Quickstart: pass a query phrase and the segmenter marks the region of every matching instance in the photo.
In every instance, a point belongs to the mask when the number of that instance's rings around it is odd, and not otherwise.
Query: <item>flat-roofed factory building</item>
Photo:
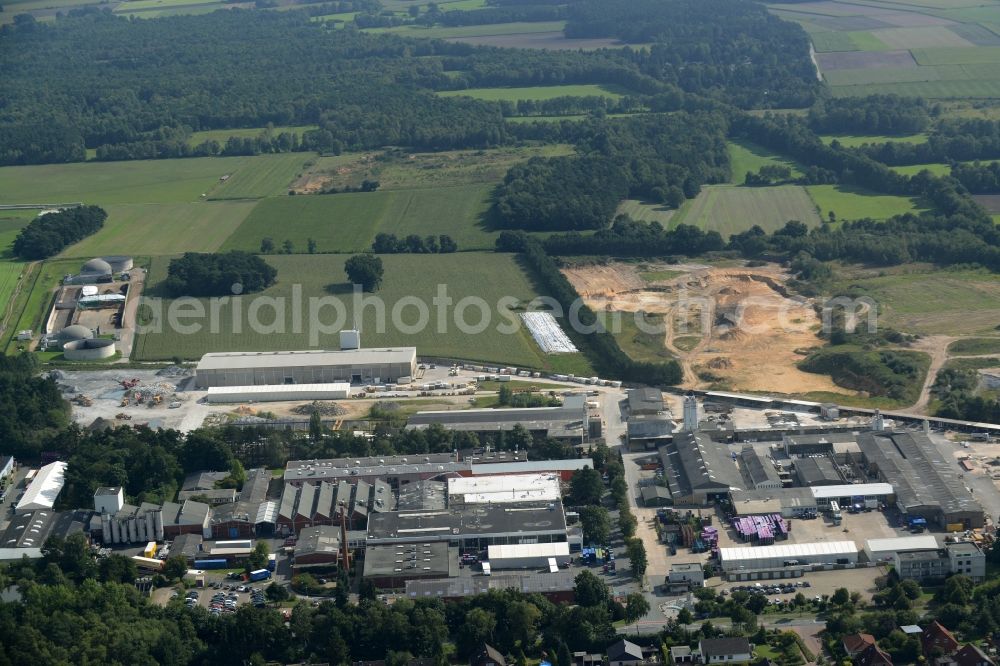
[[[203,356],[196,369],[196,388],[272,385],[340,383],[363,384],[396,383],[402,378],[412,377],[416,370],[416,349],[412,347],[397,348],[370,348],[333,351],[315,350],[296,351],[207,353]]]

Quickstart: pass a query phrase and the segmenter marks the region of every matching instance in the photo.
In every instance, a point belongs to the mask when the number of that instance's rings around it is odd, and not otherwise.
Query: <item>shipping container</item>
[[[228,561],[225,559],[202,559],[194,561],[194,567],[197,569],[222,569],[228,567]]]
[[[131,558],[138,568],[154,571],[161,571],[164,565],[164,561],[140,556],[134,556]]]
[[[249,581],[254,582],[269,579],[271,576],[271,572],[266,569],[258,569],[260,570],[251,571],[249,575]]]
[[[273,553],[268,555],[267,569],[273,572],[276,568],[276,554]]]

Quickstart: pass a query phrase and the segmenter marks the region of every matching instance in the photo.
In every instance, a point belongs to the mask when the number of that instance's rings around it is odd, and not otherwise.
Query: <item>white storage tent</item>
[[[534,568],[548,567],[550,558],[560,564],[570,561],[569,542],[556,542],[554,543],[517,544],[488,545],[488,561],[493,569]]]
[[[16,512],[23,512],[48,509],[52,509],[58,495],[61,491],[65,482],[65,471],[68,463],[62,462],[54,462],[39,469],[35,477],[16,506]]]
[[[740,570],[775,569],[784,567],[786,562],[793,561],[804,564],[834,564],[841,560],[847,560],[851,565],[858,562],[858,548],[854,541],[836,541],[834,542],[816,542],[812,543],[749,547],[719,548],[720,562],[724,571],[728,572]]]

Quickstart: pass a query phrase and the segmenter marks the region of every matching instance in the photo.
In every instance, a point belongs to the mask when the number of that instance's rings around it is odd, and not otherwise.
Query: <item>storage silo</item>
[[[111,519],[111,531],[112,539],[113,543],[117,544],[121,544],[121,537],[119,521],[116,519]]]
[[[164,541],[164,530],[162,516],[162,510],[158,509],[152,512],[153,513],[156,541]]]
[[[134,543],[138,541],[138,537],[137,530],[136,521],[134,516],[129,516],[127,524],[127,529],[128,543]]]
[[[149,540],[146,533],[146,525],[145,516],[139,516],[135,518],[136,526],[136,530],[139,543],[140,542],[148,542]]]
[[[113,536],[111,524],[112,523],[111,518],[107,512],[103,512],[101,515],[102,531],[102,541],[105,545],[109,545],[113,543]]]

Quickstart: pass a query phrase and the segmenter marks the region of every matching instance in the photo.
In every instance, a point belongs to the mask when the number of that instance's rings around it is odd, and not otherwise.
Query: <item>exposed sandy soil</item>
[[[563,271],[590,307],[598,311],[645,312],[665,315],[666,329],[664,345],[680,362],[684,371],[684,387],[705,388],[714,383],[736,390],[800,394],[813,391],[846,392],[827,377],[797,370],[796,363],[805,356],[801,351],[824,344],[815,334],[821,323],[809,300],[787,294],[783,285],[786,278],[776,264],[753,268],[686,265],[641,266],[632,264],[615,263],[606,265],[569,268]],[[682,275],[659,281],[647,282],[639,271],[683,271]],[[700,342],[690,351],[682,351],[673,345],[673,338],[683,336],[700,336]],[[705,381],[697,376],[700,370],[720,378],[718,382]]]

